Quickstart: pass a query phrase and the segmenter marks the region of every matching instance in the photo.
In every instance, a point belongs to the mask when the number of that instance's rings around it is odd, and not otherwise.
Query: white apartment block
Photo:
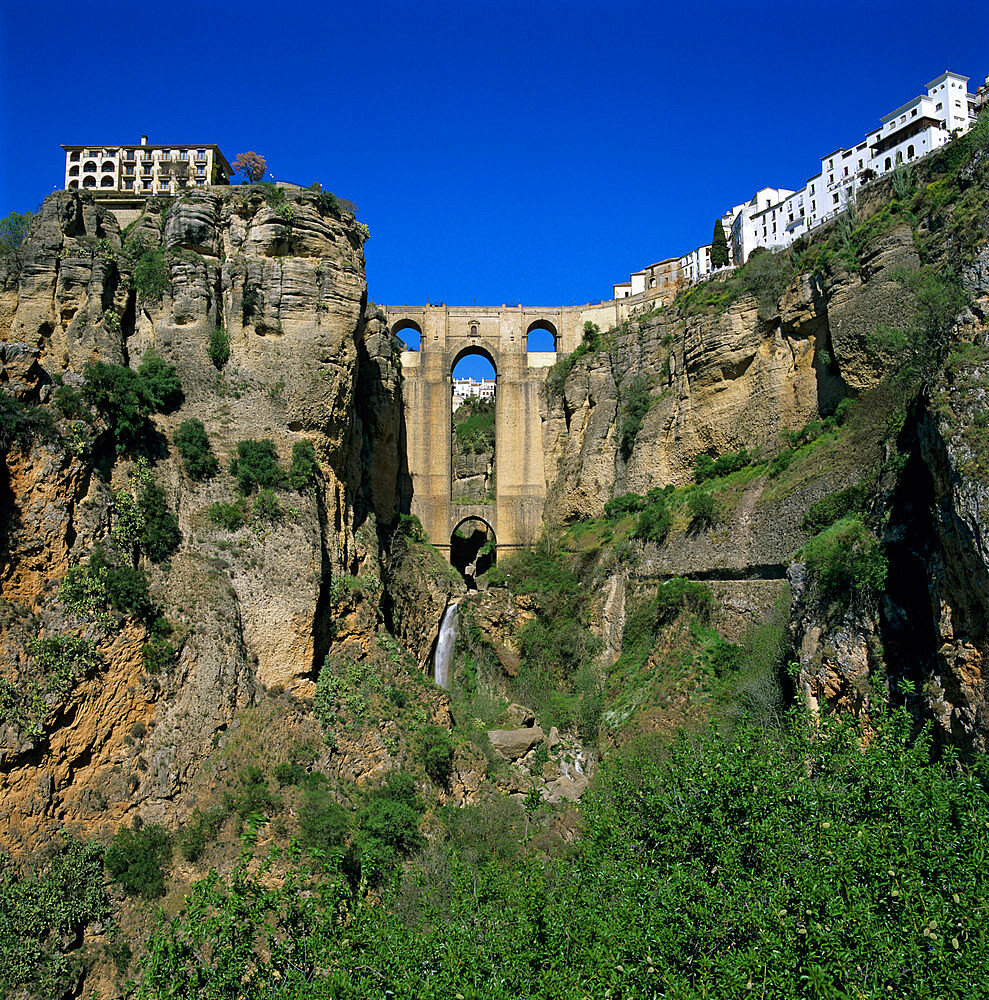
[[[142,136],[139,145],[103,146],[62,145],[66,155],[65,174],[65,189],[83,189],[106,193],[119,193],[150,196],[157,195],[174,195],[191,188],[206,188],[216,184],[228,184],[232,169],[217,145],[180,146],[148,144],[147,136]]]
[[[468,397],[475,396],[483,400],[493,400],[495,396],[496,379],[484,379],[476,380],[468,377],[467,379],[453,379],[453,394],[452,407],[454,412]]]
[[[849,148],[840,147],[820,159],[820,170],[799,190],[763,188],[750,201],[730,208],[722,217],[733,265],[743,264],[756,248],[779,249],[838,214],[853,202],[859,186],[930,153],[971,128],[985,99],[989,81],[974,94],[967,92],[968,77],[946,71],[926,85],[926,91],[882,118],[880,127],[867,134],[864,140]],[[663,296],[663,292],[690,283],[711,273],[709,244],[678,258],[669,258],[632,275],[629,281],[614,285],[614,299],[641,296],[644,301]],[[657,269],[662,269],[665,282],[659,281]]]

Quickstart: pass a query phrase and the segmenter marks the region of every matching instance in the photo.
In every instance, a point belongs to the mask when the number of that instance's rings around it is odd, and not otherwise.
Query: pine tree
[[[729,262],[729,254],[726,236],[720,219],[715,221],[712,241],[711,254],[711,264],[714,269],[726,266]]]

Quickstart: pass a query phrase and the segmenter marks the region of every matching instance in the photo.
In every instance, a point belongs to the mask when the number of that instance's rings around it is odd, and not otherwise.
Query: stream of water
[[[457,603],[450,603],[445,610],[440,625],[434,659],[434,680],[437,685],[446,689],[450,688],[451,678],[450,674],[453,655],[456,642],[458,607]]]

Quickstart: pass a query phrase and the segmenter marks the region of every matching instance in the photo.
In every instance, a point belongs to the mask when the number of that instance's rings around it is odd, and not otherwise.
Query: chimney
[[[140,138],[140,144],[143,146],[147,145],[148,141],[148,139],[147,135],[142,135]]]

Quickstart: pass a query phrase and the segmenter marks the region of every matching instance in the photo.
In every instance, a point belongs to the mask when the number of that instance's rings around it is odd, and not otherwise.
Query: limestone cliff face
[[[112,829],[135,811],[148,821],[165,819],[173,799],[236,711],[276,685],[305,696],[333,639],[331,590],[337,578],[356,578],[380,568],[379,533],[397,518],[404,483],[400,375],[391,338],[377,310],[367,307],[361,230],[352,216],[321,207],[317,196],[299,191],[271,205],[261,190],[215,190],[168,205],[153,203],[124,237],[114,217],[85,195],[63,192],[46,199],[17,270],[0,274],[0,342],[3,390],[29,402],[49,402],[56,380],[77,384],[84,364],[95,359],[136,367],[151,348],[177,369],[185,397],[176,412],[154,418],[156,431],[167,441],[187,417],[201,418],[224,470],[238,440],[271,438],[285,467],[295,441],[310,440],[321,463],[315,490],[280,497],[287,515],[278,522],[225,532],[206,516],[211,504],[233,500],[232,480],[224,473],[202,484],[185,477],[174,449],[158,454],[152,472],[178,516],[183,544],[167,564],[146,566],[155,599],[177,629],[178,661],[167,674],[149,675],[140,662],[145,630],[138,626],[100,644],[105,667],[75,690],[47,742],[11,747],[0,769],[5,815],[0,832],[3,842],[36,841],[37,816]],[[5,507],[0,584],[13,623],[32,615],[42,633],[59,625],[58,580],[108,534],[115,490],[127,485],[129,463],[106,451],[98,418],[84,430],[56,414],[59,432],[8,448],[0,482]],[[161,252],[168,278],[161,298],[131,289],[136,262],[147,253]],[[229,335],[230,357],[220,370],[209,359],[210,334],[218,327]],[[4,630],[4,676],[14,676],[26,645],[13,640]],[[372,633],[382,619],[380,589],[358,595],[369,606],[362,620]],[[33,791],[41,765],[46,795]]]
[[[770,460],[783,448],[782,434],[829,415],[843,398],[869,397],[874,413],[840,450],[788,480],[758,474],[728,489],[716,524],[698,527],[679,509],[664,544],[640,544],[629,576],[647,580],[687,574],[722,587],[727,606],[767,607],[758,590],[773,581],[792,590],[792,657],[801,665],[797,684],[814,709],[867,712],[870,697],[912,689],[944,737],[971,749],[984,749],[989,725],[989,684],[983,665],[989,638],[989,542],[984,515],[989,461],[984,443],[988,394],[989,259],[986,250],[967,258],[954,240],[951,215],[935,212],[910,225],[894,226],[860,250],[855,269],[834,265],[829,276],[802,274],[769,295],[742,294],[726,306],[690,307],[690,300],[631,321],[604,337],[602,346],[576,361],[561,385],[548,378],[543,429],[547,466],[547,522],[570,522],[601,515],[606,502],[619,494],[693,483],[694,459],[746,449]],[[811,503],[863,482],[869,486],[864,505],[890,556],[888,591],[880,604],[841,610],[817,605],[793,556],[815,531],[804,522]],[[880,395],[899,362],[869,345],[875,331],[916,328],[918,303],[903,276],[921,268],[920,244],[928,270],[944,266],[960,272],[972,305],[959,316],[944,369],[926,380],[904,419],[901,400]],[[631,448],[621,433],[630,400],[646,391],[648,404]],[[890,192],[879,190],[862,211],[875,211]],[[716,278],[708,296],[716,300]]]

